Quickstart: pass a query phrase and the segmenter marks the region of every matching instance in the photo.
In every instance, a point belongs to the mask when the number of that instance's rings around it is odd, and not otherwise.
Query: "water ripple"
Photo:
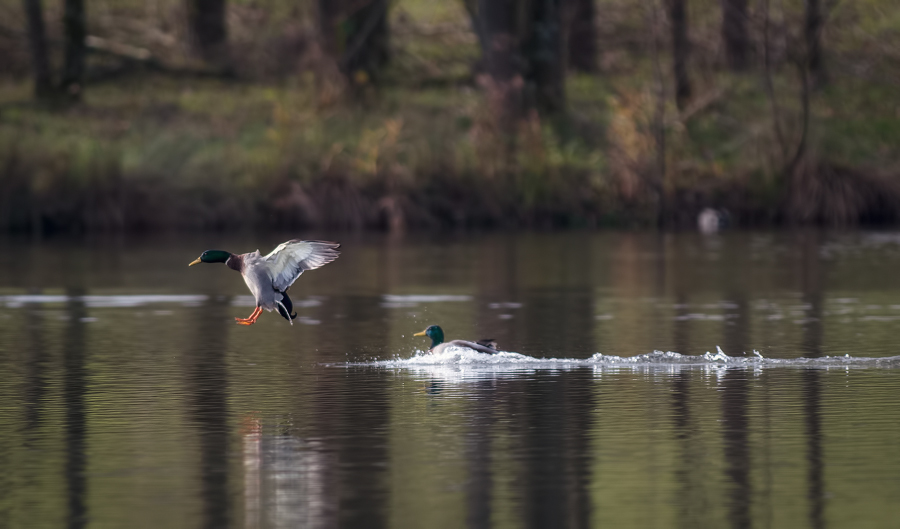
[[[94,308],[125,307],[136,307],[156,303],[165,303],[180,304],[186,306],[198,306],[209,298],[205,295],[88,295],[80,296],[31,294],[29,295],[14,295],[0,296],[0,303],[9,308],[19,308],[27,304],[62,304],[71,301],[81,301],[88,307]]]

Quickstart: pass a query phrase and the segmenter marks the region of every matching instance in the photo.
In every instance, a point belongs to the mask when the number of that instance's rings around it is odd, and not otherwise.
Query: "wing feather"
[[[295,239],[282,243],[267,255],[263,259],[274,287],[282,292],[288,289],[304,271],[318,268],[337,259],[339,255],[340,244],[327,241],[304,241]]]

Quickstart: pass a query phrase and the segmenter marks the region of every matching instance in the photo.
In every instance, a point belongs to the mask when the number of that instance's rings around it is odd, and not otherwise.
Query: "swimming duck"
[[[442,328],[436,325],[430,325],[424,331],[414,334],[414,336],[426,336],[432,339],[432,343],[428,352],[435,353],[441,353],[445,348],[453,346],[453,347],[468,348],[480,352],[488,354],[494,354],[498,352],[496,342],[492,339],[485,339],[474,342],[462,340],[455,340],[448,342],[444,342],[444,334]]]
[[[304,241],[295,239],[282,243],[267,255],[262,256],[258,250],[243,254],[235,254],[220,250],[208,250],[188,265],[192,266],[199,263],[225,263],[228,267],[241,273],[256,302],[256,307],[249,318],[235,318],[239,325],[253,325],[264,309],[270,312],[274,309],[292,324],[292,320],[297,317],[296,313],[292,314],[293,306],[287,293],[288,289],[304,271],[316,269],[338,258],[340,244],[326,241]]]

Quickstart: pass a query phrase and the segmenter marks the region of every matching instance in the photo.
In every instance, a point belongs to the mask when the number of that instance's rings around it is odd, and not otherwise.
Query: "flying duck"
[[[255,298],[256,307],[249,318],[235,318],[239,325],[253,325],[264,309],[270,312],[274,309],[292,324],[292,320],[297,317],[296,313],[292,314],[293,306],[287,293],[288,289],[304,271],[316,269],[338,258],[340,244],[326,241],[304,241],[295,239],[282,243],[267,255],[262,256],[258,250],[243,254],[235,254],[220,250],[208,250],[202,253],[200,257],[190,263],[189,267],[199,263],[225,263],[229,268],[240,272],[247,286]]]

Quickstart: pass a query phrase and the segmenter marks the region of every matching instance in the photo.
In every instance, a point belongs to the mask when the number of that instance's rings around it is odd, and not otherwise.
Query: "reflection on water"
[[[345,236],[343,258],[298,280],[293,293],[301,325],[292,327],[270,313],[247,329],[232,323],[252,303],[239,276],[221,266],[187,275],[185,264],[202,248],[215,246],[240,251],[275,245],[286,236],[265,236],[252,240],[160,240],[129,243],[8,242],[0,260],[0,527],[710,527],[893,527],[899,518],[900,416],[896,403],[900,365],[894,327],[900,319],[900,237],[894,234],[832,234],[800,232],[713,235],[613,233],[493,235],[426,240]],[[411,335],[436,322],[453,338],[495,337],[505,352],[493,356],[452,349],[440,355],[416,353],[427,344]]]
[[[65,408],[65,449],[66,461],[64,474],[68,490],[68,526],[72,528],[86,527],[88,509],[85,501],[87,484],[85,479],[86,461],[86,431],[87,427],[85,397],[87,386],[85,367],[85,333],[82,321],[87,317],[84,303],[73,290],[67,305],[68,320],[63,342],[64,388],[62,398]]]
[[[810,504],[810,527],[819,528],[824,527],[824,498],[821,437],[820,400],[820,387],[819,372],[812,370],[804,372],[805,415],[807,446],[807,453],[806,458],[809,466],[808,473],[808,497]]]
[[[752,497],[752,487],[750,479],[751,455],[749,448],[749,419],[748,415],[749,387],[748,373],[744,370],[727,370],[720,383],[722,407],[722,437],[725,465],[725,474],[730,484],[730,490],[728,494],[729,514],[730,526],[737,528],[746,528],[751,526],[750,509],[750,501]]]
[[[202,503],[202,528],[227,528],[231,519],[229,495],[229,434],[228,379],[226,359],[229,304],[210,296],[194,316],[194,331],[184,350],[184,392],[188,420],[199,438],[200,499]]]
[[[264,434],[259,418],[249,416],[243,432],[244,504],[245,513],[244,528],[277,527],[307,527],[314,528],[336,526],[337,503],[333,500],[337,485],[328,477],[332,475],[337,460],[319,441],[305,440],[286,434]]]

